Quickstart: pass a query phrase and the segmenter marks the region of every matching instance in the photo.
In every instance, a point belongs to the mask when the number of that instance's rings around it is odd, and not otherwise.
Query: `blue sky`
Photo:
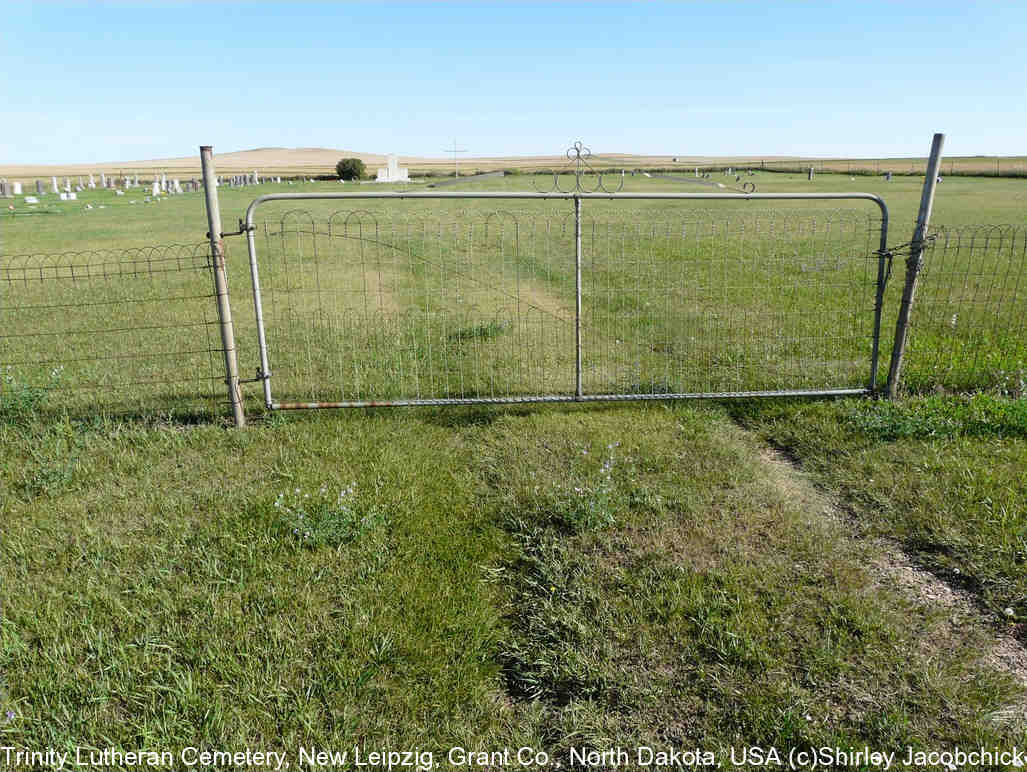
[[[723,155],[925,156],[934,130],[947,133],[946,154],[1027,154],[1026,58],[1027,3],[914,2],[522,3],[19,3],[3,0],[0,11],[0,163],[103,162],[194,155],[201,143],[223,152],[269,146],[318,147],[442,157],[454,139],[473,156],[555,154],[579,137],[596,152]]]

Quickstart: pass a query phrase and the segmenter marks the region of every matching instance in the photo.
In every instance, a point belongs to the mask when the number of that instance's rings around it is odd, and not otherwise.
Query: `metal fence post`
[[[889,399],[896,398],[901,380],[901,372],[908,335],[908,326],[915,295],[917,280],[922,264],[923,250],[934,199],[944,140],[944,134],[936,133],[933,138],[930,157],[928,162],[920,206],[911,246],[910,254],[906,262],[906,277],[896,330],[890,365],[887,388]]]
[[[201,160],[211,252],[221,337],[224,355],[226,380],[234,421],[237,427],[245,427],[245,418],[240,389],[234,333],[225,266],[221,221],[212,154],[212,146],[200,146]]]
[[[581,226],[581,219],[582,201],[580,195],[575,194],[574,198],[575,212],[575,248],[576,292],[575,337],[576,361],[576,396],[579,400],[583,396],[582,379],[581,317],[582,309],[581,267],[582,257]]]

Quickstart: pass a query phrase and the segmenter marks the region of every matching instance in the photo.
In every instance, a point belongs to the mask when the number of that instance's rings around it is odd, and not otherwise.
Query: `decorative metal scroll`
[[[610,194],[620,192],[624,185],[624,170],[620,171],[620,182],[613,190],[604,183],[603,173],[594,169],[588,161],[591,156],[591,152],[579,139],[565,153],[573,168],[574,180],[573,188],[566,189],[561,185],[560,176],[567,173],[567,169],[554,171],[546,168],[532,178],[532,183],[536,191],[543,193],[592,193],[601,192]],[[755,193],[757,187],[751,182],[744,182],[738,188],[710,180],[708,171],[701,179],[652,173],[645,176],[707,186],[747,194]],[[538,177],[545,177],[552,174],[552,183],[544,188],[539,186]],[[735,180],[740,183],[740,175]]]
[[[574,189],[564,189],[560,183],[560,171],[544,170],[545,174],[552,173],[552,185],[546,189],[540,188],[537,181],[538,174],[532,177],[533,185],[538,192],[545,193],[559,192],[564,193],[594,193],[598,192],[615,193],[623,189],[624,180],[622,171],[619,185],[612,190],[604,184],[602,172],[597,171],[589,164],[587,159],[591,157],[591,151],[580,141],[576,141],[566,152],[566,156],[573,166],[574,180]]]

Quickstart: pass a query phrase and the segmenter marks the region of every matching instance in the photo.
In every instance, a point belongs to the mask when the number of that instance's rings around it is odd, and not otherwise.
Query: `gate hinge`
[[[239,221],[239,230],[235,232],[222,232],[219,237],[223,238],[229,236],[235,236],[244,234],[255,230],[255,226],[247,226],[241,218]],[[205,234],[205,238],[210,239],[210,233],[209,231]]]
[[[254,383],[269,380],[271,376],[270,372],[263,373],[259,368],[256,371],[256,377],[252,379],[240,379],[239,383]]]

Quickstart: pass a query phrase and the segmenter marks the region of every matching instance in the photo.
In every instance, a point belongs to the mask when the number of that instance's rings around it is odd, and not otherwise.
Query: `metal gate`
[[[252,201],[245,218],[254,303],[252,321],[239,319],[240,370],[255,368],[268,409],[303,408],[866,394],[876,389],[886,265],[887,207],[878,196],[862,193],[814,194],[430,193],[273,194]],[[270,204],[277,212],[257,230],[255,212]]]

